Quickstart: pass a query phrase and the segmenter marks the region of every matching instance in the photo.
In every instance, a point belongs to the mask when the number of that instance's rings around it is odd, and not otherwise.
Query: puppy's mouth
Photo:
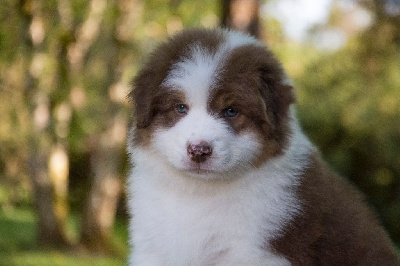
[[[192,163],[184,170],[192,174],[199,175],[208,175],[212,174],[216,172],[215,170],[211,168],[209,164],[201,163]]]
[[[202,165],[201,163],[197,163],[196,167],[192,168],[189,169],[190,172],[193,173],[200,175],[204,175],[209,174],[213,172],[215,172],[209,169],[203,168],[202,169]]]

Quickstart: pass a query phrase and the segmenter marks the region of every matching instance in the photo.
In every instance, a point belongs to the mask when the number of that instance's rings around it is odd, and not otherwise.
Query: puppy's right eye
[[[225,110],[225,116],[227,117],[231,117],[229,118],[235,117],[238,113],[239,112],[235,109],[230,107]]]
[[[177,106],[176,104],[176,109],[178,113],[182,114],[186,114],[188,110],[188,109],[187,105],[183,104],[178,104]]]

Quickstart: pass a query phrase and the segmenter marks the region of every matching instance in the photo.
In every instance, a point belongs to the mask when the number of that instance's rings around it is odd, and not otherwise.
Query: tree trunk
[[[261,31],[259,15],[260,0],[222,0],[222,26],[233,29],[241,31],[249,34],[257,38],[261,39]]]
[[[120,175],[120,168],[122,162],[121,147],[124,142],[124,135],[121,139],[121,129],[124,130],[124,126],[122,121],[116,121],[109,132],[103,133],[101,137],[96,141],[91,160],[91,167],[93,176],[92,183],[83,217],[81,232],[81,243],[87,248],[92,251],[103,252],[114,252],[110,239],[114,223],[117,206],[120,193],[122,187]]]
[[[40,246],[52,247],[68,247],[70,245],[65,232],[65,222],[68,210],[67,196],[68,170],[68,157],[65,152],[59,157],[53,157],[56,145],[54,141],[55,135],[50,122],[52,118],[49,93],[43,81],[49,73],[44,73],[43,69],[37,68],[35,64],[44,60],[40,55],[48,53],[44,41],[46,34],[44,26],[44,17],[42,14],[42,1],[20,1],[18,5],[20,15],[24,24],[24,30],[21,37],[26,53],[24,54],[26,73],[25,72],[26,84],[26,103],[29,108],[32,118],[31,123],[29,165],[29,173],[34,195],[35,208],[38,219],[38,240]],[[61,172],[55,173],[53,166],[61,166],[62,166]]]
[[[91,158],[92,184],[89,194],[83,218],[81,234],[81,244],[93,251],[107,251],[116,252],[110,241],[120,194],[122,189],[122,179],[120,175],[124,161],[126,130],[127,127],[125,113],[121,106],[124,101],[126,93],[122,92],[122,99],[120,99],[121,89],[124,90],[121,71],[126,63],[126,58],[125,49],[129,46],[128,42],[129,38],[125,30],[130,33],[131,29],[130,18],[138,11],[134,8],[137,0],[124,0],[114,2],[108,6],[108,10],[113,10],[121,18],[108,25],[102,30],[110,34],[104,34],[100,36],[102,43],[108,47],[106,60],[108,69],[107,73],[106,82],[108,90],[109,104],[105,107],[107,111],[104,118],[106,129],[94,137],[94,145]]]
[[[38,241],[40,246],[52,248],[65,248],[70,246],[70,244],[65,233],[64,221],[66,216],[65,207],[62,203],[65,199],[54,200],[57,196],[54,184],[48,174],[48,161],[49,157],[45,149],[41,151],[38,150],[33,152],[30,158],[29,163],[30,174],[34,192],[36,213],[38,217]]]

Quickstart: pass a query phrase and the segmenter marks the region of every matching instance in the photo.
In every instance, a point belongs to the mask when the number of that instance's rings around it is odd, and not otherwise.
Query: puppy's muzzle
[[[204,141],[202,141],[198,144],[193,144],[189,143],[187,149],[187,153],[190,159],[195,162],[197,163],[201,163],[205,161],[211,156],[212,152],[212,148],[210,144]]]

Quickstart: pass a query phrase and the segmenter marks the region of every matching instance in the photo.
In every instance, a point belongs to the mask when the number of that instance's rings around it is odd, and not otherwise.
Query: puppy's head
[[[176,169],[199,176],[219,176],[232,175],[250,167],[258,167],[272,157],[279,155],[285,147],[289,133],[289,106],[294,100],[292,89],[279,62],[263,44],[249,36],[234,31],[193,29],[183,32],[171,38],[156,49],[134,81],[134,90],[129,94],[134,104],[135,124],[134,138],[131,140],[135,146],[150,150],[160,159]]]

